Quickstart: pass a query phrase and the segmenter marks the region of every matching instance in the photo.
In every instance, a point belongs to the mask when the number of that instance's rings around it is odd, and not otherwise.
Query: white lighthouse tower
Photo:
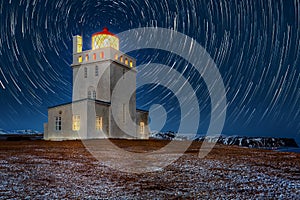
[[[136,109],[136,94],[130,91],[135,91],[136,85],[136,60],[133,58],[119,51],[119,38],[105,28],[101,31],[92,35],[92,50],[81,51],[83,42],[81,36],[73,36],[73,62],[71,66],[73,70],[73,97],[71,103],[56,106],[48,108],[48,124],[45,124],[44,139],[49,140],[86,139],[103,138],[132,138],[145,139],[149,138],[148,121],[148,112]],[[114,93],[114,89],[120,80],[122,84],[122,92]]]

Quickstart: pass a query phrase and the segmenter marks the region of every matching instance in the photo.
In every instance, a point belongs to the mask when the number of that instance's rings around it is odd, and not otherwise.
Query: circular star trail
[[[191,37],[201,44],[216,62],[226,86],[228,106],[227,120],[224,129],[225,134],[257,135],[291,137],[299,138],[300,130],[300,28],[300,2],[296,0],[287,0],[235,1],[223,0],[219,1],[197,0],[184,1],[178,0],[145,0],[141,1],[109,0],[88,1],[84,0],[73,1],[69,0],[6,0],[0,2],[0,111],[0,127],[6,129],[30,128],[42,130],[42,124],[47,121],[47,107],[62,103],[71,101],[72,83],[72,70],[70,66],[72,59],[72,36],[78,34],[83,35],[85,49],[91,49],[90,38],[94,32],[101,31],[104,26],[108,27],[111,32],[118,33],[129,29],[141,27],[160,27],[176,30]],[[210,103],[208,92],[200,77],[192,75],[192,67],[182,59],[169,52],[162,52],[158,50],[132,52],[140,64],[158,62],[171,66],[186,76],[196,90],[203,118],[200,124],[199,132],[205,132],[209,123]],[[152,104],[162,101],[168,102],[170,115],[168,130],[176,126],[176,100],[169,91],[158,87],[151,87],[138,90],[138,95],[148,98],[137,98],[137,105],[148,109]]]

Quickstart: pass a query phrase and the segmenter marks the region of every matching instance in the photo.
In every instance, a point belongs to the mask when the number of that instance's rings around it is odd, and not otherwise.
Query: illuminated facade
[[[73,98],[71,103],[56,106],[48,108],[48,123],[44,125],[44,139],[49,140],[63,140],[82,139],[107,138],[126,138],[149,139],[148,118],[148,112],[136,109],[136,98],[135,93],[131,95],[130,91],[135,91],[136,83],[136,60],[133,58],[119,51],[119,38],[115,35],[109,32],[105,27],[102,32],[95,33],[92,37],[92,50],[82,51],[83,42],[81,36],[73,36],[73,62],[71,66],[73,70]],[[122,79],[122,85],[125,86],[121,93],[112,94],[115,86],[120,79]],[[124,99],[128,99],[128,95],[130,97],[129,106],[126,108]],[[123,130],[129,131],[131,134],[127,136]],[[129,121],[128,112],[131,119],[135,124]],[[112,108],[112,102],[117,102],[113,104],[114,108]],[[112,110],[117,114],[113,115]]]

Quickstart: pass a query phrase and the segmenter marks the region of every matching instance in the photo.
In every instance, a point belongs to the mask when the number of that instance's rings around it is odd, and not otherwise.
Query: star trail
[[[93,1],[81,0],[76,1],[66,0],[2,0],[0,4],[0,104],[0,128],[7,129],[22,129],[27,128],[43,130],[43,123],[47,121],[47,107],[71,101],[72,94],[72,71],[70,65],[72,61],[72,36],[78,34],[83,35],[84,49],[91,49],[90,39],[93,33],[101,31],[104,26],[108,27],[111,32],[117,33],[138,27],[159,27],[171,29],[185,34],[194,39],[205,48],[217,65],[221,74],[226,87],[228,108],[226,121],[223,133],[241,135],[291,137],[299,140],[300,134],[300,10],[300,0],[254,0],[240,1],[223,0],[219,1],[199,0],[182,1],[178,0],[145,0],[141,1],[111,0],[97,0]],[[191,83],[198,97],[202,117],[200,124],[199,133],[205,132],[209,123],[210,102],[208,92],[200,76],[191,75],[192,67],[184,60],[169,52],[163,52],[159,50],[145,50],[130,53],[138,59],[138,64],[159,62],[174,68],[183,74]],[[148,86],[137,91],[141,97],[137,99],[137,105],[148,110],[150,105],[159,102],[168,102],[170,114],[169,124],[166,129],[176,128],[177,113],[176,100],[170,92],[164,88]],[[127,46],[121,44],[121,50]]]

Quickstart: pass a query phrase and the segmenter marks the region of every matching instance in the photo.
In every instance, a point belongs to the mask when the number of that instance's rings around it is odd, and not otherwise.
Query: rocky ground
[[[217,145],[204,159],[199,159],[197,153],[202,142],[194,142],[182,157],[160,171],[140,174],[126,173],[107,167],[104,161],[95,159],[86,149],[84,145],[79,141],[52,142],[40,141],[0,141],[0,199],[51,199],[55,198],[84,199],[99,199],[104,198],[127,199],[201,199],[205,198],[214,199],[263,199],[267,198],[276,199],[300,199],[300,154],[292,153],[287,153],[230,146]],[[126,150],[138,152],[158,149],[169,143],[166,141],[137,141],[115,140],[114,143]],[[106,152],[113,151],[107,147]]]

